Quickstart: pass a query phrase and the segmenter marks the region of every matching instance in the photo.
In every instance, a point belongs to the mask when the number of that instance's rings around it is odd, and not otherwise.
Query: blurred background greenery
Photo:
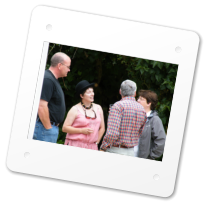
[[[64,45],[50,43],[49,47],[47,63],[46,69],[48,69],[50,65],[50,60],[53,54],[57,52],[63,52],[72,58],[71,71],[69,72],[67,77],[59,79],[59,81],[64,91],[66,104],[66,115],[72,106],[79,102],[79,100],[75,98],[75,87],[78,82],[85,79],[91,83],[94,82],[95,86],[94,90],[95,94],[95,100],[94,102],[101,105],[103,109],[106,128],[107,130],[107,124],[109,104],[113,104],[121,98],[119,94],[120,85],[124,80],[129,79],[136,82],[138,90],[143,89],[152,90],[157,93],[159,101],[156,110],[157,110],[162,121],[167,134],[167,129],[169,120],[171,107],[176,79],[178,65],[156,61],[114,54],[69,46],[62,46]],[[66,134],[62,132],[62,123],[59,128],[59,135],[57,143],[64,144]],[[101,143],[99,145],[100,148]]]

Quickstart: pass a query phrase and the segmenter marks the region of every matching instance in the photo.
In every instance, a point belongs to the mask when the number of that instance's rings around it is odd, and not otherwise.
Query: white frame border
[[[13,171],[59,179],[106,187],[164,197],[168,197],[173,193],[183,136],[194,71],[199,41],[198,35],[194,32],[124,20],[56,8],[42,6],[38,6],[33,10],[25,55],[16,106],[12,129],[7,161],[8,168]],[[43,44],[45,42],[54,42],[59,44],[79,47],[94,50],[103,51],[165,62],[173,63],[179,65],[173,99],[164,154],[162,162],[148,160],[78,148],[38,141],[29,140],[28,137],[34,129],[35,117],[35,112],[39,99],[44,71],[45,55]],[[179,45],[182,49],[182,53],[176,53],[175,49]],[[52,24],[52,31],[45,30],[48,24]],[[152,178],[157,173],[161,178],[157,181]],[[24,157],[25,151],[30,153],[29,159]]]

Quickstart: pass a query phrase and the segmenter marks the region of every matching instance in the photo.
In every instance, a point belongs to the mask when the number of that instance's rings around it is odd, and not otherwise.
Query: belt
[[[59,126],[59,123],[54,122],[50,121],[51,124],[57,126]]]
[[[132,147],[127,147],[122,145],[116,146],[113,145],[112,147],[125,148],[125,149],[130,148],[134,148]]]
[[[57,126],[59,126],[59,123],[58,123],[51,121],[50,122],[51,124]],[[42,123],[40,119],[41,118],[37,118],[37,122],[41,122]]]

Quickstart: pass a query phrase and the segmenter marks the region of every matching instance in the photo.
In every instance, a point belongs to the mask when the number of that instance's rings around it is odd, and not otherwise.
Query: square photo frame
[[[22,71],[12,128],[10,142],[7,159],[7,166],[12,171],[47,177],[116,189],[164,197],[170,196],[173,192],[175,184],[177,170],[184,132],[185,124],[190,96],[199,42],[199,37],[195,32],[153,25],[74,11],[66,10],[43,6],[39,6],[33,9]],[[161,62],[167,64],[177,65],[176,82],[173,86],[172,101],[167,129],[167,134],[162,161],[153,161],[146,159],[114,154],[75,147],[71,147],[61,144],[54,144],[42,141],[34,141],[33,136],[42,87],[44,74],[48,59],[50,45],[66,46],[70,48],[78,48],[105,53],[157,62]],[[75,72],[80,74],[80,69]],[[73,57],[72,60],[71,67],[73,67]],[[153,78],[159,78],[156,74]],[[74,82],[71,86],[75,87]],[[116,83],[120,85],[121,81]]]

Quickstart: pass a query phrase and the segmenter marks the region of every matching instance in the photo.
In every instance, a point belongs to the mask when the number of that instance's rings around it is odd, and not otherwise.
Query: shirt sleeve
[[[117,105],[114,105],[111,109],[109,114],[107,127],[107,131],[103,139],[102,146],[101,144],[101,149],[105,151],[106,149],[112,145],[113,145],[113,141],[114,143],[118,138],[120,134],[120,129],[121,119],[121,115],[122,117],[120,109],[115,106]]]
[[[142,117],[143,115],[143,123],[140,128],[138,134],[139,138],[141,136],[144,129],[145,123],[146,125],[147,118],[146,114],[144,111]]]
[[[152,140],[154,143],[150,153],[151,158],[154,159],[159,157],[163,154],[165,142],[166,137],[163,125],[161,119],[158,117],[154,117],[153,121],[152,130]]]
[[[54,85],[52,81],[52,80],[45,78],[43,82],[42,90],[40,99],[44,100],[48,102],[49,102],[52,96],[54,89]]]

